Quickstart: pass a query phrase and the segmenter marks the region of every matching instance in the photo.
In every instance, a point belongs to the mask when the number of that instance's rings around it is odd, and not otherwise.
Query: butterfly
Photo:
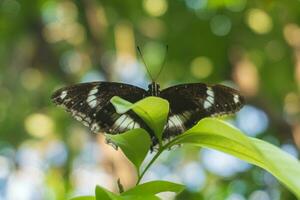
[[[143,128],[148,131],[152,140],[152,146],[156,145],[158,141],[154,134],[147,125],[132,111],[122,114],[118,114],[110,101],[111,97],[118,96],[133,103],[149,96],[156,96],[167,100],[170,104],[170,108],[167,122],[164,128],[163,139],[167,140],[180,134],[192,127],[200,120],[206,117],[225,115],[234,113],[241,109],[245,102],[244,97],[236,90],[226,86],[218,84],[214,85],[209,85],[202,83],[194,83],[177,85],[161,90],[159,84],[153,82],[149,85],[147,90],[129,84],[113,82],[88,82],[64,87],[54,92],[51,99],[57,105],[63,106],[77,120],[81,122],[90,129],[94,133],[104,132],[110,134],[115,134],[122,133],[129,130],[137,128]]]
[[[209,85],[202,83],[194,83],[177,85],[161,90],[159,85],[155,81],[161,72],[166,60],[166,56],[158,74],[155,79],[152,77],[141,52],[140,47],[136,47],[139,53],[150,77],[152,81],[148,86],[148,91],[139,87],[123,83],[111,82],[93,82],[77,84],[62,88],[54,92],[51,98],[56,105],[63,106],[77,120],[81,122],[90,129],[94,133],[104,132],[110,134],[115,134],[122,133],[135,128],[142,128],[148,131],[152,140],[151,150],[158,142],[158,140],[153,132],[141,118],[137,114],[132,111],[122,114],[117,113],[110,100],[113,96],[118,96],[133,103],[149,96],[155,96],[168,100],[170,107],[167,122],[164,128],[162,136],[164,140],[168,140],[184,132],[194,126],[200,120],[206,117],[225,115],[237,112],[245,103],[244,97],[236,90],[219,84],[215,85]],[[166,46],[166,55],[168,50],[168,46]]]

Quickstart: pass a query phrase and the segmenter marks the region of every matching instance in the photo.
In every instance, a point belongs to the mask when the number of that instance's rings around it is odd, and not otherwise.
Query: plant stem
[[[162,148],[160,148],[153,158],[151,160],[147,165],[140,175],[139,175],[136,185],[138,185],[143,177],[144,175],[150,167],[154,162],[160,155],[163,151],[164,150],[163,146]]]
[[[159,149],[157,153],[155,155],[147,165],[144,170],[143,170],[141,174],[139,174],[138,179],[136,185],[138,185],[146,172],[147,172],[150,167],[154,162],[160,155],[165,149],[173,145],[171,144],[173,143],[179,138],[177,137],[175,138],[174,139],[170,141],[166,144],[165,145],[159,144]]]

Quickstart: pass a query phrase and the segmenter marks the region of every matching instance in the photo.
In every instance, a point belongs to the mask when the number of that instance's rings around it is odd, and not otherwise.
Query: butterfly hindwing
[[[177,85],[166,89],[160,92],[160,97],[168,100],[170,104],[170,113],[169,117],[168,122],[165,129],[164,137],[167,138],[178,135],[179,134],[190,128],[194,125],[200,120],[205,117],[223,115],[230,114],[236,112],[244,105],[244,101],[243,97],[239,93],[239,92],[231,88],[221,85],[215,85],[209,86],[205,84],[201,83],[194,83],[188,84]]]
[[[141,120],[132,111],[125,114],[118,114],[113,106],[110,102],[110,99],[114,96],[119,96],[133,103],[145,97],[146,91],[138,87],[126,84],[110,82],[92,82],[90,83],[82,83],[59,89],[52,96],[52,100],[55,104],[63,106],[67,111],[71,113],[74,118],[90,128],[94,132],[103,131],[112,134],[121,133],[133,128],[137,128],[143,126]]]

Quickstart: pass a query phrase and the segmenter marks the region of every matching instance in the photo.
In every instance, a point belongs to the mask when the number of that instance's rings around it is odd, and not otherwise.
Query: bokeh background
[[[199,82],[220,83],[238,88],[247,97],[247,104],[235,117],[225,118],[249,135],[272,143],[298,158],[300,145],[300,93],[300,1],[259,0],[160,0],[125,1],[115,0],[34,0],[30,1],[0,0],[0,200],[39,200],[66,199],[73,196],[93,194],[96,183],[116,192],[116,180],[120,177],[126,189],[134,184],[135,176],[133,168],[121,153],[106,145],[102,135],[94,135],[60,108],[56,108],[49,100],[53,90],[65,85],[98,80],[126,82],[146,88],[150,80],[142,63],[137,55],[136,45],[140,45],[149,68],[153,75],[157,73],[165,55],[165,44],[169,45],[166,65],[158,80],[163,88],[180,83]],[[221,152],[186,146],[165,153],[150,170],[143,181],[159,179],[169,180],[186,184],[188,188],[176,198],[170,194],[164,194],[164,199],[201,200],[292,200],[297,199],[267,172]]]

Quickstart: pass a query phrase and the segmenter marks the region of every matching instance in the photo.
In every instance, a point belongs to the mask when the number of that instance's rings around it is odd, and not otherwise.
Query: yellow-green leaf
[[[184,186],[180,184],[170,182],[166,181],[152,181],[150,182],[144,183],[133,188],[121,194],[123,195],[120,196],[126,196],[137,195],[135,196],[142,195],[154,195],[163,192],[171,192],[180,193],[184,188]]]
[[[122,200],[122,198],[118,195],[111,192],[100,186],[97,186],[95,191],[96,195],[96,200]]]
[[[111,99],[111,103],[115,106],[117,112],[120,113],[124,113],[131,109],[141,117],[144,121],[153,131],[156,136],[159,140],[160,144],[161,143],[163,130],[167,120],[169,109],[169,105],[168,101],[158,97],[148,97],[141,100],[133,104],[119,97],[114,97]]]
[[[97,199],[93,196],[79,196],[81,197],[76,197],[69,199],[72,200],[95,200]]]
[[[135,166],[138,172],[140,165],[141,165],[149,150],[150,149],[151,141],[149,134],[143,129],[139,128],[140,129],[134,129],[121,134],[114,135],[110,135],[108,134],[105,136],[109,139],[119,147],[121,148],[123,152],[126,156]]]
[[[248,137],[239,130],[224,121],[212,118],[207,118],[202,120],[195,126],[183,134],[177,137],[168,147],[177,144],[189,144],[216,149],[228,153],[248,162],[263,168],[272,174],[285,185],[300,199],[300,163],[299,161],[275,146],[259,139]]]

